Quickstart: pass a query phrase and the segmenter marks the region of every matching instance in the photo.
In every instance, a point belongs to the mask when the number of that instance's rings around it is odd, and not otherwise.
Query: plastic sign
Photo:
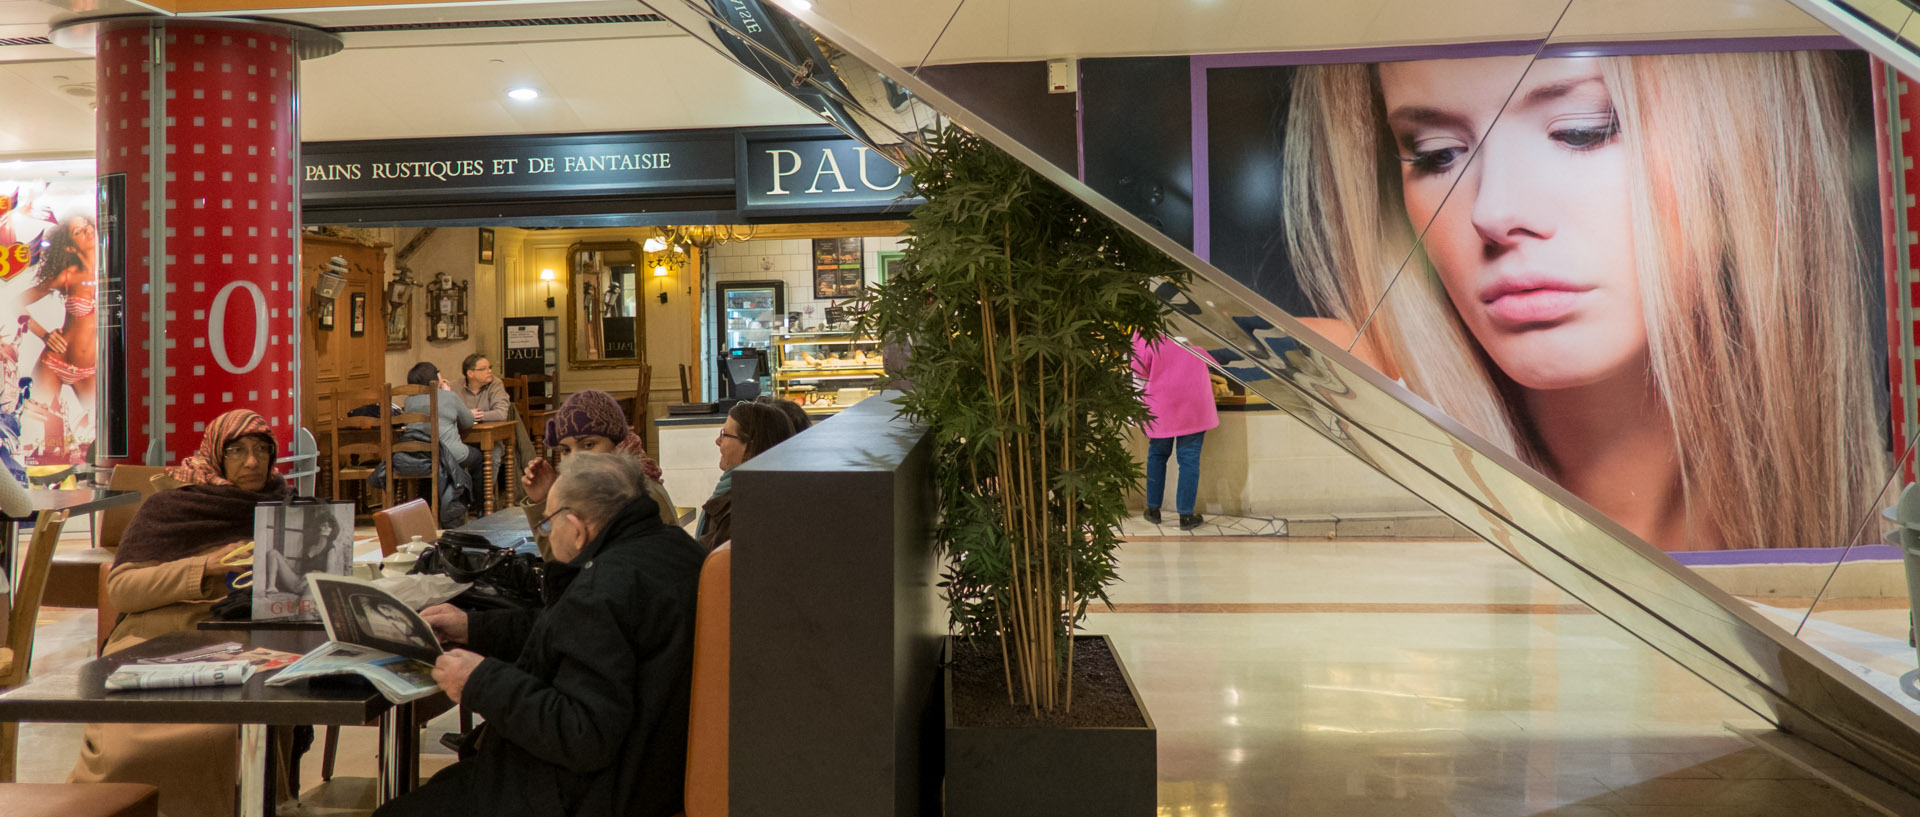
[[[15,243],[6,246],[0,253],[0,281],[10,281],[18,274],[30,266],[31,258],[31,252],[29,246],[23,243]],[[0,203],[6,202],[6,198],[0,197]]]

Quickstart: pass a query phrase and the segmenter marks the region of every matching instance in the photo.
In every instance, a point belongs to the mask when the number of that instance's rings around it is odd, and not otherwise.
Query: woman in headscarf
[[[223,558],[252,541],[256,505],[289,498],[292,489],[273,468],[278,445],[265,419],[249,409],[225,412],[209,424],[197,452],[169,470],[167,476],[183,485],[146,498],[125,533],[108,578],[108,600],[125,613],[112,632],[102,654],[109,654],[171,632],[193,629],[230,590]],[[88,724],[79,761],[69,782],[140,782],[160,788],[163,817],[226,817],[234,813],[239,731],[232,725],[166,724]]]
[[[675,506],[661,481],[662,471],[646,452],[643,440],[629,427],[627,417],[612,394],[599,390],[584,390],[568,397],[547,423],[544,440],[546,446],[559,452],[562,461],[576,452],[615,453],[632,457],[639,461],[646,475],[648,492],[659,507],[662,520],[670,526],[678,526]],[[544,503],[557,474],[553,465],[543,458],[534,458],[525,468],[522,485],[525,498],[522,503],[531,525],[537,526],[545,514]],[[547,541],[541,536],[539,543],[542,556],[551,560]]]

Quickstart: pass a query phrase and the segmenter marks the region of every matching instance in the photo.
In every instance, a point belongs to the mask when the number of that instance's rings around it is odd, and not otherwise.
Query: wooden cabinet
[[[303,234],[301,264],[302,300],[308,307],[302,318],[300,381],[303,423],[321,440],[323,448],[333,412],[330,395],[339,388],[376,388],[384,381],[385,325],[382,309],[388,243],[366,245],[350,239]],[[348,264],[347,282],[334,303],[332,329],[322,329],[317,298],[311,293],[332,255],[344,257]],[[352,331],[352,306],[356,296],[365,299],[364,332],[356,338]]]

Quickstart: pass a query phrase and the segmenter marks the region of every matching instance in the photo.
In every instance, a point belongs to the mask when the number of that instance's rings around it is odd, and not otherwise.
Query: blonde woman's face
[[[1639,377],[1646,364],[1647,336],[1633,257],[1627,154],[1598,61],[1577,58],[1541,60],[1529,67],[1527,56],[1381,64],[1378,72],[1389,124],[1400,157],[1405,206],[1416,233],[1425,228],[1424,247],[1462,320],[1495,363],[1521,387],[1543,390],[1593,385],[1620,376]]]

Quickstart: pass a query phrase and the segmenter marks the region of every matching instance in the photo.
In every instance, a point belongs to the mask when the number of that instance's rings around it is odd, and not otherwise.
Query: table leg
[[[418,732],[411,703],[390,707],[379,719],[380,747],[380,764],[376,806],[407,793],[417,786],[419,773]]]
[[[505,472],[507,479],[507,483],[504,487],[506,496],[509,506],[517,504],[519,500],[518,491],[519,473],[516,469],[517,461],[516,450],[516,439],[513,434],[508,434],[504,441]]]
[[[16,551],[17,523],[11,517],[0,517],[0,537],[4,537],[4,567],[7,585],[17,598],[18,593],[15,580],[19,575],[19,567],[16,562]]]
[[[494,511],[493,478],[493,445],[490,438],[483,443],[485,447],[483,455],[483,492],[485,513],[490,515]]]
[[[240,817],[264,817],[272,813],[268,808],[272,770],[269,764],[269,727],[263,724],[242,724],[240,728]]]

